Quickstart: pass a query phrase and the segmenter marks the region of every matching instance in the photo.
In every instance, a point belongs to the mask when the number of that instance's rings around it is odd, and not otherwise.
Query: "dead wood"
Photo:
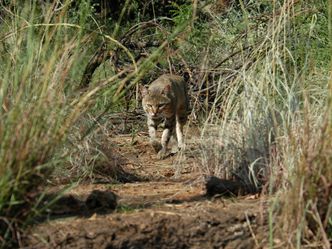
[[[105,40],[98,49],[93,55],[85,68],[79,87],[79,89],[83,89],[88,87],[91,82],[92,77],[97,68],[103,63],[107,60],[111,59],[111,61],[114,66],[116,71],[120,72],[123,65],[119,61],[119,54],[121,49],[117,47],[112,49],[108,47]],[[131,28],[124,34],[120,37],[119,41],[123,46],[134,50],[138,50],[137,56],[135,56],[135,61],[138,61],[144,54],[146,57],[146,52],[147,48],[152,47],[158,47],[160,43],[156,42],[143,42],[137,41],[136,43],[131,39],[134,34],[140,31],[141,32],[152,27],[158,27],[158,24],[154,21],[149,21],[147,22],[143,22],[135,25]]]

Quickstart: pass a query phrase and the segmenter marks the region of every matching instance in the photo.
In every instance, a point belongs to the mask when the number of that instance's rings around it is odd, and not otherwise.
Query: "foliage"
[[[39,212],[36,208],[39,204],[40,199],[35,199],[40,195],[41,187],[45,182],[45,177],[51,174],[54,163],[51,159],[57,149],[64,140],[71,125],[75,123],[80,114],[86,110],[89,104],[89,93],[83,95],[74,100],[71,92],[72,86],[73,74],[80,65],[80,58],[87,53],[85,46],[91,39],[83,34],[79,25],[66,23],[66,9],[61,10],[55,13],[50,9],[42,14],[35,4],[30,5],[26,4],[19,8],[4,8],[4,20],[1,24],[1,44],[2,66],[0,70],[1,78],[0,86],[1,92],[0,101],[1,105],[0,116],[0,184],[2,190],[0,194],[0,211],[2,218],[0,228],[4,241],[9,240],[17,234],[14,230],[29,220]],[[83,24],[85,16],[79,19]]]
[[[219,13],[211,9],[205,14],[210,16],[207,23],[198,21],[194,28],[199,32],[203,26],[207,35],[202,36],[193,43],[187,44],[181,48],[182,56],[192,64],[194,79],[193,89],[197,97],[193,101],[194,109],[203,111],[207,113],[202,141],[202,168],[206,174],[215,174],[222,177],[239,179],[248,184],[254,184],[259,188],[267,189],[271,194],[283,189],[281,209],[283,220],[271,215],[270,247],[273,247],[274,236],[293,236],[281,246],[291,248],[303,245],[329,247],[331,207],[331,166],[330,156],[331,138],[330,140],[329,100],[331,92],[327,89],[330,67],[330,49],[329,44],[327,4],[323,1],[274,1],[249,1]]]
[[[137,84],[138,80],[152,67],[163,52],[166,43],[156,47],[154,51],[137,65],[130,51],[116,39],[118,30],[120,35],[126,32],[129,28],[119,29],[121,18],[116,23],[112,25],[114,38],[103,31],[94,17],[96,11],[89,1],[81,1],[78,7],[71,5],[71,1],[38,4],[37,0],[22,4],[18,4],[6,2],[1,5],[0,53],[2,64],[0,70],[0,184],[1,189],[0,198],[0,232],[1,246],[8,247],[15,243],[20,243],[20,229],[31,223],[42,211],[43,195],[44,187],[54,169],[61,164],[66,164],[74,146],[69,146],[80,122],[84,122],[84,114],[89,111],[92,116],[101,116],[120,104],[126,88],[126,84],[130,79],[132,85]],[[122,70],[107,75],[86,89],[82,90],[77,90],[84,69],[82,65],[86,63],[101,40],[106,41],[112,50],[121,49],[130,60],[132,71],[125,75]],[[78,143],[83,142],[98,122],[94,121],[92,126],[87,127]],[[180,33],[183,28],[179,27],[169,34],[167,41],[171,42]],[[106,96],[109,100],[106,107],[100,104]],[[105,107],[101,112],[93,108],[95,106]]]
[[[270,1],[224,1],[231,3],[220,10],[214,7],[215,1],[209,1],[198,8],[192,1],[180,0],[167,5],[162,1],[108,1],[108,5],[87,1],[44,1],[41,6],[35,1],[20,5],[6,0],[1,4],[0,43],[0,158],[0,228],[2,244],[16,238],[17,229],[29,224],[39,212],[43,188],[56,166],[58,175],[64,164],[71,172],[77,170],[78,179],[91,177],[96,166],[109,160],[110,156],[100,149],[100,141],[116,128],[108,122],[107,114],[138,107],[137,85],[139,81],[148,82],[156,75],[166,72],[189,73],[192,108],[191,120],[199,119],[202,128],[201,153],[203,173],[238,179],[272,194],[280,192],[280,209],[271,214],[270,246],[274,246],[274,236],[292,235],[282,246],[293,248],[303,245],[327,247],[331,236],[331,122],[331,92],[327,86],[330,75],[330,43],[328,29],[328,4],[324,1],[294,1],[290,0]],[[97,66],[87,87],[78,90],[86,66],[102,46],[107,55]]]

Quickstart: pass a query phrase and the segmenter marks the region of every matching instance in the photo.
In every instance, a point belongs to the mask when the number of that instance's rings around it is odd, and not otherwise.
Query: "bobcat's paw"
[[[156,153],[158,153],[160,150],[161,152],[162,146],[159,142],[154,140],[154,141],[151,142],[151,144]]]
[[[165,148],[163,148],[158,152],[157,157],[157,158],[161,160],[161,159],[165,159],[168,155],[167,156],[167,152]]]

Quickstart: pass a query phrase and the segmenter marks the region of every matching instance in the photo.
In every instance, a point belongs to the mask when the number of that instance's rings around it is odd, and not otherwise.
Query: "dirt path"
[[[126,159],[122,162],[124,170],[138,177],[139,181],[117,184],[82,184],[71,190],[70,194],[84,200],[93,190],[112,191],[118,196],[118,203],[115,211],[107,210],[100,213],[91,212],[87,214],[69,212],[65,215],[51,216],[48,221],[44,221],[31,229],[28,238],[28,248],[149,248],[260,248],[264,241],[262,230],[265,226],[265,218],[266,201],[263,197],[247,196],[235,198],[206,198],[205,193],[204,181],[199,170],[199,157],[194,142],[189,140],[186,153],[182,156],[174,155],[164,160],[157,160],[147,142],[146,134],[140,134],[134,141],[130,135],[117,136],[114,141],[117,146],[117,151]]]

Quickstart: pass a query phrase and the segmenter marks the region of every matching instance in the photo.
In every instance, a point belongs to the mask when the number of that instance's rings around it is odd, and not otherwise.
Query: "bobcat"
[[[167,155],[167,146],[172,134],[177,139],[179,151],[184,146],[183,137],[183,127],[187,120],[187,112],[189,104],[186,83],[182,77],[176,75],[164,74],[151,83],[149,87],[141,86],[142,104],[143,108],[147,115],[147,122],[151,144],[155,151],[158,152],[158,159],[164,159]],[[156,132],[158,125],[164,121],[164,128],[161,139],[161,144],[156,139]],[[176,131],[176,137],[175,135],[174,128]]]

